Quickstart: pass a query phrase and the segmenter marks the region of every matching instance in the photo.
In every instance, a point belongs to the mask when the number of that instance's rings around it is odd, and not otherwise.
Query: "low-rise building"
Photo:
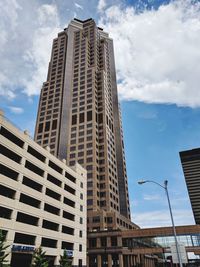
[[[110,267],[114,266],[125,267],[139,267],[173,266],[170,259],[172,254],[171,247],[175,241],[172,227],[158,227],[156,228],[133,229],[127,230],[111,230],[95,232],[88,232],[88,267],[100,267],[105,266]],[[184,226],[176,226],[177,238],[178,242],[184,246],[188,255],[189,256],[196,255],[200,255],[200,225],[186,225]],[[198,265],[188,265],[191,266],[200,266]]]
[[[22,132],[6,119],[1,111],[0,118],[0,227],[6,235],[6,239],[10,246],[11,252],[8,258],[12,267],[29,267],[31,262],[33,250],[41,245],[50,262],[50,266],[59,265],[59,259],[65,248],[72,261],[72,266],[86,266],[86,170],[82,168],[79,164],[76,164],[73,169],[67,166],[65,160],[60,160],[50,153],[49,148],[43,148],[32,140],[26,131]]]

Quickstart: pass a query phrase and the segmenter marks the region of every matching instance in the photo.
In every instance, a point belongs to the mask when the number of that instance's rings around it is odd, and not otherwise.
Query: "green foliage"
[[[7,265],[8,260],[6,260],[6,258],[9,254],[10,253],[6,253],[6,249],[10,246],[5,244],[6,240],[5,241],[5,236],[0,228],[0,267],[7,267],[5,266],[9,267],[8,263]]]
[[[49,263],[48,265],[48,260],[46,259],[45,254],[47,252],[43,252],[41,247],[37,248],[39,249],[36,249],[33,255],[33,257],[31,267],[48,267]]]
[[[66,249],[65,251],[64,249],[63,256],[60,256],[60,261],[59,259],[60,267],[71,267],[71,262],[68,257]]]

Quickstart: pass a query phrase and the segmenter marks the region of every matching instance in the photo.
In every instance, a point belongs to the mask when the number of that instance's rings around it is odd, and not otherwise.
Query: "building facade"
[[[79,164],[75,165],[73,170],[67,166],[65,160],[61,161],[49,152],[49,147],[43,148],[33,141],[26,132],[21,132],[6,119],[1,112],[0,117],[0,227],[6,236],[7,243],[10,245],[11,252],[8,259],[11,263],[11,267],[29,267],[32,257],[32,252],[41,245],[47,256],[50,261],[50,266],[54,266],[59,265],[59,259],[65,248],[72,261],[72,266],[86,266],[86,170],[82,168]]]
[[[48,145],[51,149],[51,153],[61,159],[66,159],[69,166],[73,166],[77,162],[87,169],[87,192],[88,230],[112,229],[121,228],[133,228],[138,227],[130,222],[130,210],[123,138],[119,106],[117,93],[116,76],[113,46],[113,42],[105,32],[101,28],[97,27],[93,19],[89,19],[82,21],[74,18],[65,30],[60,32],[53,42],[51,57],[48,71],[47,80],[43,85],[41,92],[35,131],[35,141],[42,146]]]
[[[181,162],[185,178],[186,183],[193,212],[196,224],[200,224],[200,148],[180,152],[180,154]]]
[[[127,267],[164,267],[178,266],[172,263],[171,254],[171,247],[174,243],[174,235],[172,227],[158,227],[156,228],[135,229],[129,230],[123,230],[101,231],[97,233],[93,232],[88,234],[88,266],[97,267],[107,266],[110,267],[114,266]],[[188,256],[188,261],[190,261],[191,254],[200,255],[200,225],[186,225],[184,226],[176,226],[177,238],[180,243],[184,245]],[[199,266],[199,264],[195,265],[191,264],[186,266]]]

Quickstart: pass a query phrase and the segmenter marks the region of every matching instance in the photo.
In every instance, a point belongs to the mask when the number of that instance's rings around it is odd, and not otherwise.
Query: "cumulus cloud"
[[[27,1],[23,0],[13,0],[9,1],[2,1],[5,3],[0,2],[0,7],[2,11],[0,18],[0,26],[1,30],[0,39],[0,56],[1,60],[0,69],[0,95],[12,99],[21,92],[23,92],[29,96],[38,94],[42,85],[42,82],[45,81],[50,54],[52,41],[57,35],[57,34],[61,29],[57,9],[55,5],[44,4],[42,5],[36,0]]]
[[[166,5],[161,6],[156,10],[145,10],[139,13],[132,7],[126,7],[115,4],[111,5],[114,1],[99,0],[97,7],[101,17],[98,24],[109,32],[114,41],[119,93],[122,100],[137,100],[149,103],[167,103],[181,106],[200,107],[200,91],[198,87],[200,83],[200,13],[200,3],[192,4],[190,0],[176,0]],[[1,60],[0,69],[0,95],[12,99],[20,92],[24,92],[29,96],[38,94],[44,80],[45,82],[51,49],[52,39],[56,37],[58,32],[62,30],[70,19],[65,12],[65,20],[63,20],[55,4],[43,4],[38,0],[11,0],[9,1],[0,1],[1,14],[0,19],[0,56]],[[80,10],[82,6],[73,1],[72,6]],[[65,25],[61,24],[61,20],[65,22]]]
[[[30,73],[31,77],[24,77],[23,81],[24,87],[24,92],[29,96],[33,95],[37,95],[40,90],[42,83],[45,79],[47,72],[48,62],[50,59],[50,54],[53,37],[54,39],[61,30],[59,26],[59,20],[57,12],[56,6],[48,5],[42,5],[38,10],[38,21],[39,27],[35,31],[33,35],[32,44],[31,48],[25,51],[23,57],[26,66],[30,67]]]
[[[195,3],[189,0],[184,1],[180,0],[176,0],[166,5],[162,5],[156,10],[152,9],[137,13],[133,7],[122,7],[117,5],[107,8],[100,19],[99,23],[105,30],[109,32],[114,41],[119,94],[122,100],[137,100],[149,103],[164,103],[175,104],[179,106],[200,107],[200,92],[199,88],[200,80],[200,3]]]
[[[12,106],[7,107],[9,108],[12,113],[17,114],[22,114],[24,111],[24,109],[20,107]]]

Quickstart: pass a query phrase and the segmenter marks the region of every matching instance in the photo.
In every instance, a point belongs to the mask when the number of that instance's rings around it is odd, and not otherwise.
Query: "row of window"
[[[89,248],[96,248],[97,246],[97,238],[89,238]],[[100,240],[100,246],[102,247],[106,247],[108,246],[108,242],[107,237],[101,237]],[[117,237],[113,236],[115,237],[110,237],[110,243],[111,247],[115,247],[118,246]]]
[[[66,234],[73,235],[74,235],[74,228],[69,227],[64,225],[60,225],[54,222],[43,219],[42,222],[42,228],[45,228],[54,231],[59,231],[59,227],[61,227],[61,232]],[[39,220],[39,218],[25,213],[21,212],[18,211],[16,218],[16,221],[26,224],[37,226],[38,226]],[[12,214],[12,210],[4,207],[0,206],[0,217],[3,218],[7,219],[11,219]],[[49,206],[51,206],[51,211],[53,207],[50,205],[45,203],[44,209],[45,211],[49,209]],[[82,237],[82,231],[80,231],[80,237]]]
[[[14,243],[18,244],[35,245],[36,240],[36,236],[25,234],[21,234],[23,233],[16,232],[15,235],[14,239]],[[58,241],[57,240],[43,237],[41,239],[41,246],[44,247],[55,248],[59,247],[57,245]],[[61,249],[72,250],[74,250],[74,243],[63,241],[62,241],[61,245]],[[79,244],[79,250],[81,253],[82,249],[82,244]]]
[[[17,154],[4,146],[0,144],[0,150],[3,155],[14,161],[18,163],[20,163],[22,159],[22,157]],[[26,160],[25,164],[25,168],[26,168],[40,176],[44,176],[44,170],[27,160]],[[56,178],[50,174],[48,172],[47,176],[47,180],[60,187],[62,186],[62,181]],[[39,158],[43,163],[45,159],[45,157],[44,156],[29,146],[27,151],[31,152],[32,155]],[[49,167],[62,174],[62,168],[61,168],[53,162],[51,161],[49,161]],[[65,183],[64,188],[65,190],[70,193],[74,195],[76,194],[75,189],[66,184]],[[65,177],[69,179],[70,181],[74,181],[76,179],[65,171]],[[3,171],[7,173],[8,171],[9,173],[9,168],[2,166],[2,168],[1,172]]]
[[[10,141],[22,148],[24,147],[24,141],[23,141],[12,133],[2,126],[1,128],[0,126],[0,135],[4,136],[6,138]],[[11,155],[10,158],[19,163],[21,161],[21,157],[12,151],[2,145],[1,146],[1,151],[7,156]],[[35,149],[29,145],[27,149],[27,152],[36,158],[45,163],[46,159],[47,158]],[[49,167],[50,167],[56,171],[61,174],[63,173],[63,169],[59,166],[50,160],[49,161]],[[31,169],[31,165],[33,167],[33,171],[36,170],[39,174],[39,175],[43,174],[44,171],[39,168],[33,164],[27,161],[27,167],[28,165]],[[72,176],[72,175],[65,171],[65,177],[71,181],[75,183],[76,183],[76,178]],[[56,124],[56,123],[57,122],[53,123]]]
[[[36,208],[40,209],[41,207],[41,201],[35,198],[22,193],[20,195],[19,201]],[[0,185],[0,195],[13,199],[15,199],[16,191],[16,190],[10,188],[3,185]],[[46,188],[45,193],[48,196],[58,201],[61,201],[61,195],[54,191],[50,189]],[[75,202],[70,199],[69,199],[66,197],[63,198],[63,203],[64,203],[69,206],[75,208]],[[83,211],[83,207],[84,206],[80,205],[80,211]]]

